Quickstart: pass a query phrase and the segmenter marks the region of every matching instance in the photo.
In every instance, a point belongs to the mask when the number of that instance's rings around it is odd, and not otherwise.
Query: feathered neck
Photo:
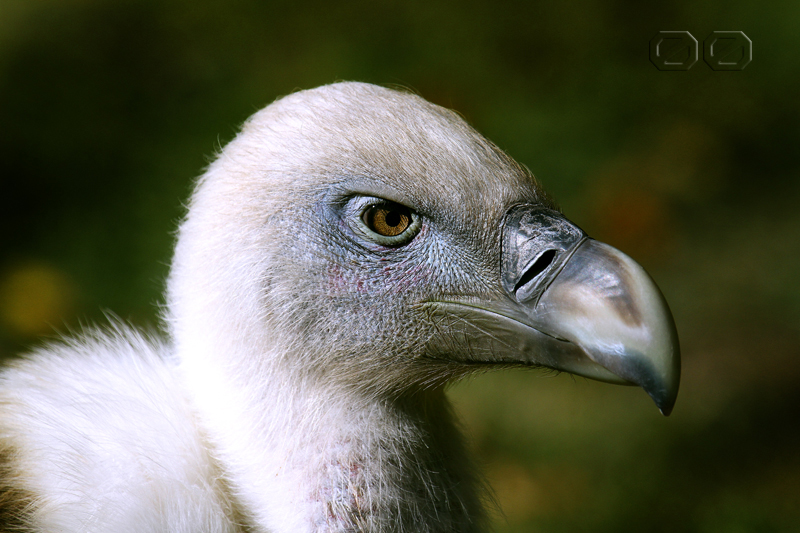
[[[249,517],[255,531],[286,532],[416,532],[472,532],[481,530],[482,514],[474,472],[469,466],[461,438],[442,390],[422,391],[392,400],[367,398],[352,390],[274,379],[244,386],[225,381],[224,372],[188,373],[189,384],[234,497]]]

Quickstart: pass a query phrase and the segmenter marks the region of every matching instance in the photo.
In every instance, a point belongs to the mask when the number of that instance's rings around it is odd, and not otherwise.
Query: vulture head
[[[678,342],[672,316],[657,286],[640,266],[618,250],[590,238],[560,213],[531,174],[465,123],[462,118],[415,95],[361,83],[340,83],[286,96],[251,117],[202,178],[182,227],[169,286],[170,318],[179,353],[192,354],[185,364],[198,379],[223,373],[241,383],[278,377],[350,389],[366,396],[391,397],[441,385],[451,379],[488,366],[539,366],[615,383],[642,386],[665,415],[670,413],[678,390],[679,368]]]

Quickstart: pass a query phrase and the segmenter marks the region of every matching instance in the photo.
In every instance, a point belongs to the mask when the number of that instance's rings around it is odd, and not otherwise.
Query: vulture
[[[675,404],[680,373],[679,348],[674,322],[662,294],[644,269],[622,252],[593,239],[563,215],[528,170],[474,130],[459,115],[408,92],[346,81],[284,96],[252,116],[199,179],[179,230],[165,294],[164,336],[141,332],[118,322],[42,347],[8,365],[0,375],[0,532],[297,532],[477,532],[486,529],[484,482],[471,464],[444,391],[448,383],[491,368],[542,367],[606,382],[641,386],[666,416]]]

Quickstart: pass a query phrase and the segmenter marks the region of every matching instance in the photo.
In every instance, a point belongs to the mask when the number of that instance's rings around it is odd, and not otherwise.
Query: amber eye
[[[388,202],[370,206],[363,213],[362,218],[367,227],[379,235],[386,237],[394,237],[403,233],[412,224],[412,217],[410,209],[400,204]]]

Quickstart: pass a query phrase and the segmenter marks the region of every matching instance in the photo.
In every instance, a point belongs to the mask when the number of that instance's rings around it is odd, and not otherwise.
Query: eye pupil
[[[411,224],[411,213],[409,209],[399,204],[388,203],[370,206],[365,212],[363,218],[366,225],[373,231],[381,236],[392,237],[399,235],[405,231]]]
[[[396,211],[389,211],[385,216],[385,221],[387,225],[394,228],[402,224],[403,220],[403,216]]]

